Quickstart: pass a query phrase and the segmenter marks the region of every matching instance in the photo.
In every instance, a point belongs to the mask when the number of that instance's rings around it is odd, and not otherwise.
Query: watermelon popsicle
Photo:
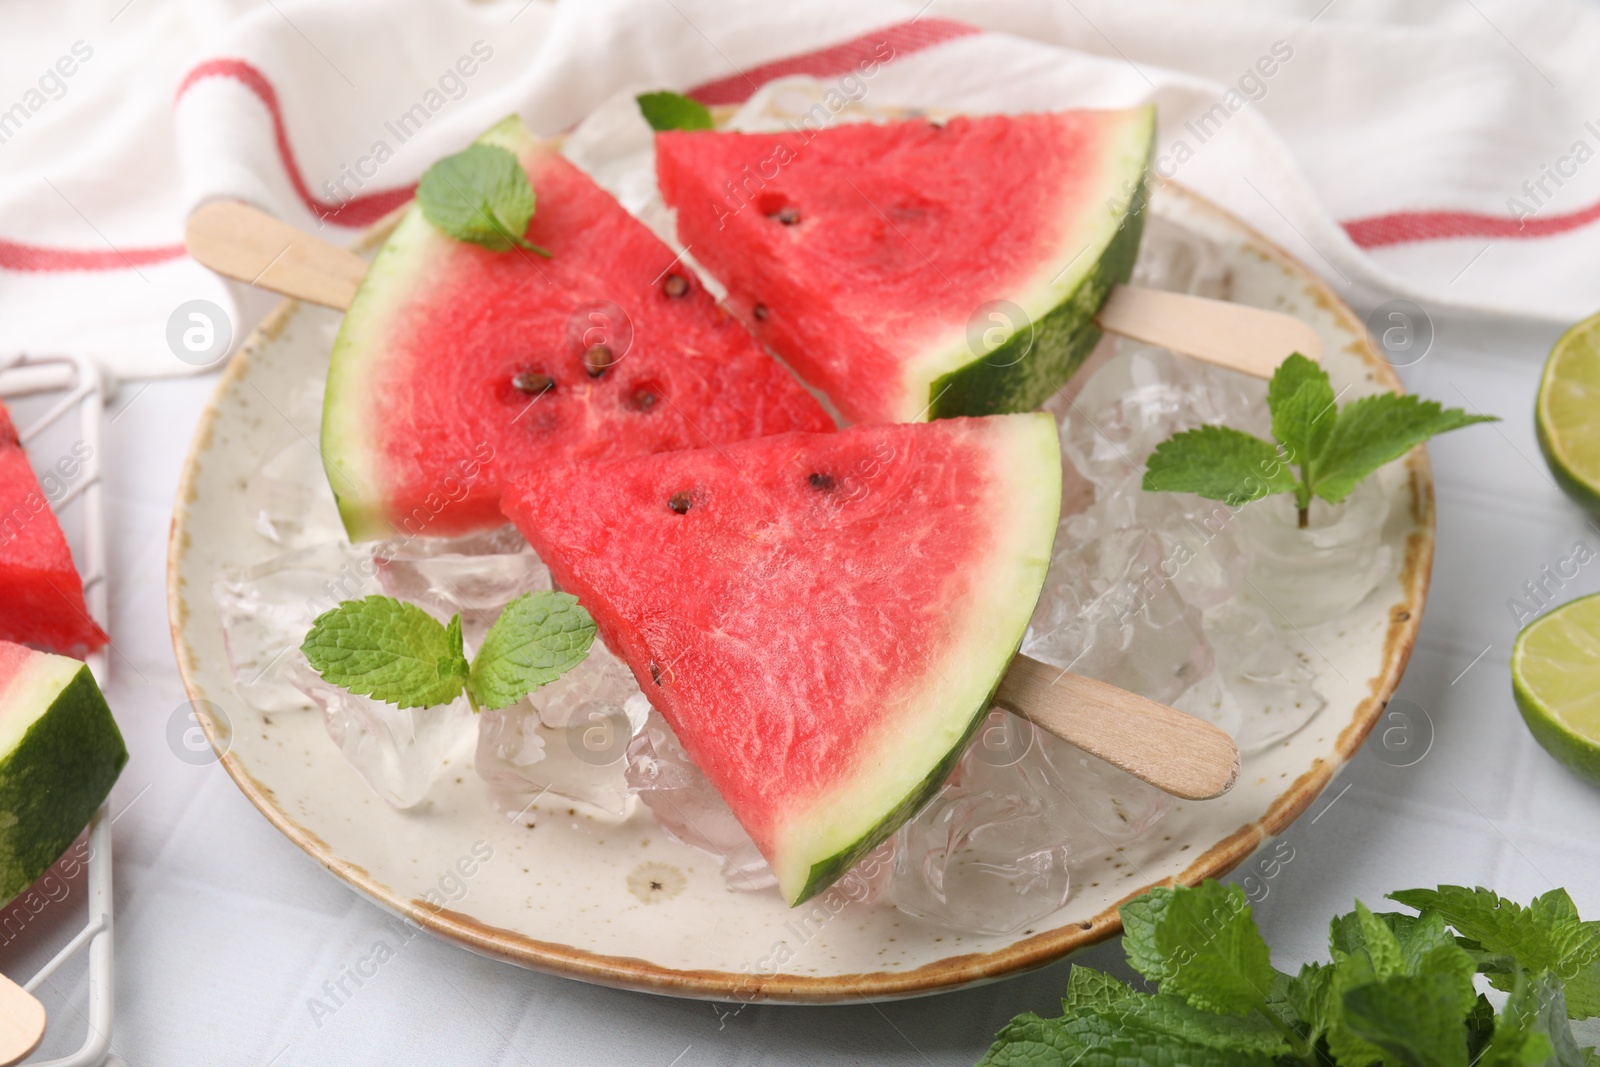
[[[511,116],[484,134],[476,144],[512,152],[529,178],[538,206],[526,236],[551,253],[549,259],[519,250],[496,251],[457,239],[434,226],[415,202],[383,246],[354,295],[333,348],[321,438],[322,454],[347,532],[353,541],[399,536],[448,537],[496,527],[504,523],[498,507],[503,472],[568,460],[610,459],[794,430],[826,431],[834,425],[817,401],[718,304],[676,254],[556,150]],[[362,274],[358,259],[353,272],[335,266],[316,276],[330,284]],[[336,251],[335,265],[355,258]]]
[[[665,131],[657,135],[656,156],[660,193],[676,213],[678,238],[728,290],[728,303],[756,335],[853,422],[890,422],[1035,409],[1077,371],[1106,329],[1263,377],[1296,349],[1315,358],[1321,344],[1310,326],[1288,316],[1229,303],[1128,286],[1144,224],[1155,111],[1147,107],[834,125],[816,129],[805,123],[780,132]]]
[[[794,905],[825,889],[937,792],[1000,689],[1001,704],[1047,699],[1052,680],[1011,668],[1047,571],[1059,516],[1060,458],[1053,419],[1029,414],[902,425],[861,426],[830,435],[794,434],[600,465],[568,465],[530,475],[508,486],[502,505],[562,585],[588,608],[609,648],[621,657],[772,866],[785,899]]]

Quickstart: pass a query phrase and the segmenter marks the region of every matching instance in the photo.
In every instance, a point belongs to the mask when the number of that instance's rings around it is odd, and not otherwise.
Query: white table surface
[[[283,838],[238,792],[220,766],[186,764],[168,747],[167,724],[184,700],[168,635],[164,587],[166,540],[175,485],[195,422],[215,381],[211,377],[122,388],[106,433],[113,655],[108,691],[132,756],[115,790],[116,1056],[132,1067],[184,1064],[618,1064],[683,1067],[706,1064],[972,1064],[1004,1021],[1021,1010],[1058,1013],[1066,965],[989,986],[910,1002],[832,1007],[724,1006],[598,988],[482,959],[424,934],[407,944],[330,1017],[314,1018],[307,1000],[367,952],[388,918]],[[1413,660],[1397,695],[1423,710],[1436,734],[1430,751],[1412,767],[1383,761],[1377,735],[1285,838],[1294,852],[1255,909],[1280,969],[1325,956],[1327,920],[1358,897],[1376,908],[1387,890],[1445,882],[1488,885],[1521,901],[1557,885],[1568,887],[1586,917],[1600,917],[1600,793],[1554,764],[1527,734],[1511,698],[1507,657],[1517,626],[1506,600],[1580,539],[1600,550],[1600,528],[1554,487],[1536,447],[1531,410],[1537,375],[1558,329],[1435,315],[1437,337],[1427,358],[1400,371],[1409,388],[1431,398],[1500,414],[1504,423],[1450,434],[1432,446],[1440,521],[1432,593]],[[0,971],[29,975],[82,924],[82,881],[0,945]],[[75,962],[42,991],[53,1025],[44,1052],[60,1054],[78,1047],[87,986],[84,968]],[[1082,962],[1125,973],[1115,942],[1081,954]],[[1600,590],[1600,560],[1585,566],[1561,596]],[[1382,295],[1351,294],[1363,311]],[[1481,246],[1463,241],[1464,264]]]

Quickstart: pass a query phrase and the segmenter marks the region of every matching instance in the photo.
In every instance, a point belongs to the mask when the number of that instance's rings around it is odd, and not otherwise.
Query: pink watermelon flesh
[[[1019,644],[1047,569],[1059,512],[1059,452],[1053,419],[1041,413],[910,425],[857,427],[834,434],[786,434],[717,448],[669,453],[607,465],[567,465],[528,473],[508,487],[503,507],[565,588],[594,615],[606,644],[620,655],[770,862],[791,904],[822,891],[920,806],[948,773]]]
[[[108,638],[88,613],[81,579],[73,563],[69,546],[34,473],[7,411],[0,405],[0,640],[31,644],[62,653],[82,655],[106,645]]]
[[[661,241],[571,163],[512,118],[480,139],[515,151],[534,185],[538,206],[526,238],[553,253],[549,259],[518,250],[500,253],[455,240],[432,226],[414,205],[380,252],[344,320],[330,366],[322,443],[330,480],[353,541],[399,534],[447,536],[504,523],[498,504],[504,475],[568,460],[599,460],[713,444],[790,430],[830,431],[833,421],[788,371],[766,354]],[[512,384],[525,373],[554,379],[553,389],[533,396]],[[593,375],[584,354],[597,343],[609,346],[613,362]]]
[[[1143,185],[1153,126],[1152,111],[1143,109],[954,118],[941,126],[923,119],[755,134],[673,130],[657,135],[657,174],[663,197],[677,212],[678,237],[729,291],[728,303],[760,338],[853,422],[877,422],[1032,409],[1069,377],[1100,335],[1092,319],[1112,285],[1130,276],[1142,226]]]

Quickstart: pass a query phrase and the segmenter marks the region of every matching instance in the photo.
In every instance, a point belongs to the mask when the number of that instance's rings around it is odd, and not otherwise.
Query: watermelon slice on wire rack
[[[1130,277],[1141,235],[1155,113],[1145,108],[851,124],[768,133],[669,131],[656,135],[656,164],[661,193],[677,214],[677,234],[696,260],[729,289],[728,304],[768,346],[853,422],[889,422],[1034,409],[1072,375],[1101,336],[1093,318],[1113,286]]]
[[[531,472],[507,487],[503,507],[565,588],[590,610],[607,645],[620,655],[771,864],[791,905],[824,890],[917,810],[940,787],[975,729],[1021,641],[1046,573],[1059,517],[1060,455],[1054,419],[1034,413],[903,425],[856,426],[835,434],[792,434],[598,465],[574,464]]]
[[[33,645],[66,654],[82,656],[106,645],[109,639],[88,613],[81,579],[73,563],[69,545],[32,468],[17,431],[4,406],[0,404],[0,640]]]
[[[520,250],[499,253],[456,240],[432,226],[414,204],[376,257],[344,319],[330,365],[321,442],[327,472],[351,540],[406,536],[449,536],[504,524],[498,505],[503,474],[567,460],[597,460],[709,445],[780,432],[832,430],[833,422],[816,400],[719,305],[675,253],[572,164],[512,116],[479,139],[514,152],[531,179],[538,205],[526,239],[550,251],[549,260]]]
[[[0,811],[7,813],[0,825],[0,906],[9,902],[43,874],[65,852],[107,796],[129,757],[120,731],[88,666],[80,661],[0,640]]]

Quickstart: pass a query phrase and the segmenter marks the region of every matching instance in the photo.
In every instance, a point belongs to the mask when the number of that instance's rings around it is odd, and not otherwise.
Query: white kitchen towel
[[[263,305],[186,258],[180,241],[187,210],[211,197],[239,197],[341,243],[405,198],[424,167],[511,111],[545,134],[569,129],[615,91],[670,86],[712,103],[736,103],[782,74],[811,73],[880,104],[992,111],[1157,103],[1157,172],[1206,194],[1262,229],[1358,302],[1404,297],[1430,304],[1568,322],[1600,308],[1600,64],[1600,8],[1572,3],[1521,5],[1495,0],[1195,4],[1187,0],[940,0],[926,6],[889,0],[822,0],[782,7],[729,0],[514,0],[476,4],[455,0],[158,4],[152,0],[88,0],[0,11],[0,363],[16,351],[88,353],[125,378],[188,373],[219,358]],[[219,307],[226,322],[198,330],[195,300]]]

